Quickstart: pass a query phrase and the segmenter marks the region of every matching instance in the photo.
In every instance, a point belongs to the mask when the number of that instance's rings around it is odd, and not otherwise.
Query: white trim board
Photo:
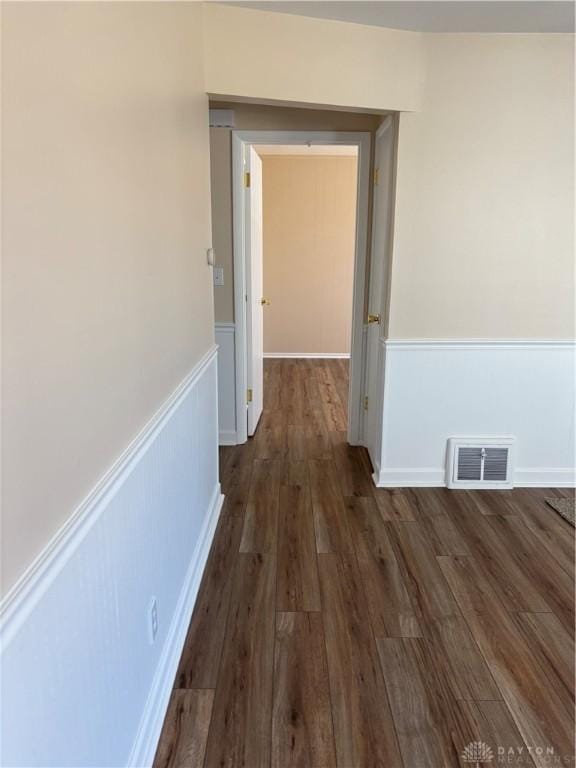
[[[387,339],[383,342],[387,349],[398,351],[445,350],[510,350],[524,349],[547,350],[555,351],[565,349],[576,349],[576,340],[568,339],[449,339],[430,338],[426,339],[406,338],[408,339]]]
[[[350,353],[309,353],[287,352],[275,352],[273,353],[264,353],[264,358],[277,359],[284,359],[282,358],[291,359],[350,359]]]
[[[216,321],[214,325],[215,325],[215,332],[224,334],[228,333],[233,334],[235,333],[235,322],[224,322]]]
[[[216,347],[211,348],[173,392],[2,601],[2,698],[11,704],[3,709],[2,763],[10,766],[103,765],[126,765],[129,758],[138,766],[151,764],[170,693],[173,678],[222,503],[218,479]],[[150,633],[150,603],[154,596],[158,604],[158,632],[153,642]],[[90,717],[86,717],[86,691],[90,691]],[[29,738],[29,721],[35,722],[34,740]]]
[[[235,370],[236,348],[236,328],[234,322],[215,322],[215,337],[218,347],[218,413],[219,445],[237,445],[237,415]]]
[[[390,468],[374,473],[372,477],[376,487],[387,488],[422,487],[446,487],[446,470],[433,468]],[[576,473],[573,469],[561,468],[545,468],[527,469],[517,468],[514,473],[514,487],[560,488],[561,487],[572,488],[576,487]]]
[[[219,430],[219,437],[218,442],[220,446],[230,446],[238,444],[237,435],[235,431]]]

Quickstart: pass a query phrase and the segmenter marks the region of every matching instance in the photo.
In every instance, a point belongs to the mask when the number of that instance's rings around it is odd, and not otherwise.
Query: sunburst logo
[[[493,759],[493,753],[491,748],[488,744],[479,741],[475,742],[470,742],[464,749],[462,753],[462,762],[475,764],[476,768],[480,768],[480,764],[491,762]]]

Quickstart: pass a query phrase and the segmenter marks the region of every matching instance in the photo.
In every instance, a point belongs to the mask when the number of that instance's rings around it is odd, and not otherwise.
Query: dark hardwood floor
[[[155,762],[155,768],[215,768],[220,766],[292,768],[441,768],[467,765],[463,752],[471,742],[482,742],[478,764],[529,766],[573,765],[574,657],[574,530],[543,502],[546,496],[567,496],[568,490],[450,491],[443,489],[375,489],[366,451],[346,444],[347,365],[344,361],[268,360],[265,365],[265,409],[257,433],[247,444],[221,450],[221,481],[226,498],[187,638]]]

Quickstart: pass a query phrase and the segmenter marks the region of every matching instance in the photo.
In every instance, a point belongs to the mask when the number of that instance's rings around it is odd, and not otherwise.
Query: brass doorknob
[[[271,304],[271,301],[265,298],[261,298],[261,300],[260,302],[262,306],[267,306]]]

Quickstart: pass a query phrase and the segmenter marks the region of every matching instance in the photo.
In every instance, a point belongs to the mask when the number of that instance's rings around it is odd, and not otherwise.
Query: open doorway
[[[247,347],[249,364],[252,354],[254,391],[248,406],[248,435],[252,436],[261,417],[262,401],[259,390],[260,344],[261,337],[265,374],[278,368],[270,360],[339,360],[338,364],[324,367],[325,380],[321,382],[331,416],[332,428],[347,431],[349,361],[351,348],[356,220],[358,147],[342,145],[255,145],[248,195],[250,199],[250,257],[252,284],[248,289],[249,302],[252,297],[251,333]]]
[[[238,443],[255,433],[263,409],[264,361],[265,354],[291,353],[287,357],[350,355],[346,423],[348,443],[363,444],[363,394],[365,379],[365,300],[368,230],[368,207],[370,176],[370,135],[361,133],[273,132],[255,132],[233,133],[234,276],[235,288],[237,410],[247,415],[238,424]],[[331,229],[349,240],[348,285],[342,283],[347,269],[343,255],[338,266],[330,265],[341,273],[326,280],[322,302],[316,296],[316,302],[328,316],[319,320],[314,306],[308,305],[315,300],[301,288],[307,278],[305,261],[295,265],[289,279],[274,274],[274,249],[282,251],[282,244],[274,243],[278,233],[265,226],[263,208],[263,157],[307,157],[339,157],[346,161],[352,173],[353,185],[346,193],[351,209],[345,214],[352,230],[348,233],[329,218],[335,214],[342,217],[342,201],[315,219],[310,230],[301,220],[301,250],[329,259]],[[271,324],[264,339],[265,313],[273,306],[267,304],[264,279],[264,231],[268,234],[272,272],[268,274],[268,284],[280,286],[283,295],[281,311],[276,313],[276,324]],[[310,203],[315,191],[328,206],[332,194],[320,188],[320,176],[308,173],[307,188],[301,195]],[[337,301],[347,294],[343,307],[327,301],[328,283],[333,283],[332,297]],[[305,350],[294,349],[294,343],[303,343],[298,325],[308,337]],[[305,237],[326,239],[319,247],[311,248]],[[298,206],[297,196],[287,192],[284,202]],[[291,349],[272,349],[269,345],[281,342],[285,345],[290,343]],[[286,214],[280,210],[276,217],[286,226]],[[334,347],[338,334],[344,347],[338,351]],[[326,350],[310,348],[315,338]],[[276,188],[276,204],[282,204],[282,193]],[[294,235],[293,248],[298,247],[298,235]],[[341,195],[346,187],[343,178]]]
[[[262,248],[264,304],[264,358],[327,359],[349,359],[351,346],[357,187],[357,147],[341,145],[302,146],[278,145],[263,145],[254,147],[262,162],[263,233]]]

